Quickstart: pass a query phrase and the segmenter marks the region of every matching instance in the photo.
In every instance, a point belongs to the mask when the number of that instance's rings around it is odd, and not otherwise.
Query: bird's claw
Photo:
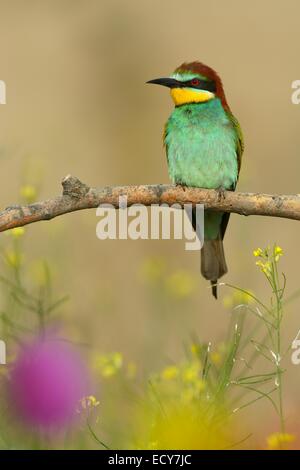
[[[183,190],[184,191],[186,191],[187,186],[183,184],[179,183],[176,183],[176,187]]]
[[[218,202],[224,201],[226,197],[225,193],[225,189],[223,187],[219,187],[218,189],[217,187],[218,198]]]

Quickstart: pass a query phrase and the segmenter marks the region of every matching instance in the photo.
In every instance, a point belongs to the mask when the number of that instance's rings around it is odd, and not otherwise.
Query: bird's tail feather
[[[224,253],[223,242],[221,238],[218,238],[214,240],[205,240],[204,244],[201,251],[201,272],[204,278],[211,281],[212,287],[212,292],[214,297],[217,298],[217,283],[218,279],[224,275],[227,271],[227,267]]]

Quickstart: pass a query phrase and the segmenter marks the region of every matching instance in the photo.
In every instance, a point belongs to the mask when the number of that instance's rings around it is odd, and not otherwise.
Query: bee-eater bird
[[[170,88],[171,96],[176,105],[165,126],[164,140],[167,156],[169,174],[172,182],[179,185],[219,190],[220,198],[225,190],[234,190],[236,186],[241,164],[241,158],[244,146],[241,129],[237,120],[233,115],[226,100],[221,79],[213,69],[199,62],[183,63],[170,77],[151,80],[147,83],[159,84]],[[227,272],[223,246],[223,240],[230,214],[206,210],[204,214],[204,244],[201,251],[201,271],[204,278],[211,281],[213,295],[217,299],[217,280]],[[194,215],[192,224],[195,230],[196,224]]]

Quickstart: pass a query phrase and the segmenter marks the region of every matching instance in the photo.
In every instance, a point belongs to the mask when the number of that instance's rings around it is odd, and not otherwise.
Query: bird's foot
[[[187,187],[188,186],[181,183],[177,183],[175,184],[177,188],[182,189],[184,191],[186,191]]]
[[[226,197],[226,191],[224,187],[220,186],[220,187],[216,189],[218,196],[218,202],[224,201]]]

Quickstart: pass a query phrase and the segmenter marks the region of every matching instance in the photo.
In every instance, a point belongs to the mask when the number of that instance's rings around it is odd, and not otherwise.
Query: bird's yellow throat
[[[202,102],[208,101],[215,97],[214,93],[208,91],[202,90],[197,90],[190,88],[173,88],[169,91],[171,92],[171,96],[176,106],[179,106],[184,104]]]

